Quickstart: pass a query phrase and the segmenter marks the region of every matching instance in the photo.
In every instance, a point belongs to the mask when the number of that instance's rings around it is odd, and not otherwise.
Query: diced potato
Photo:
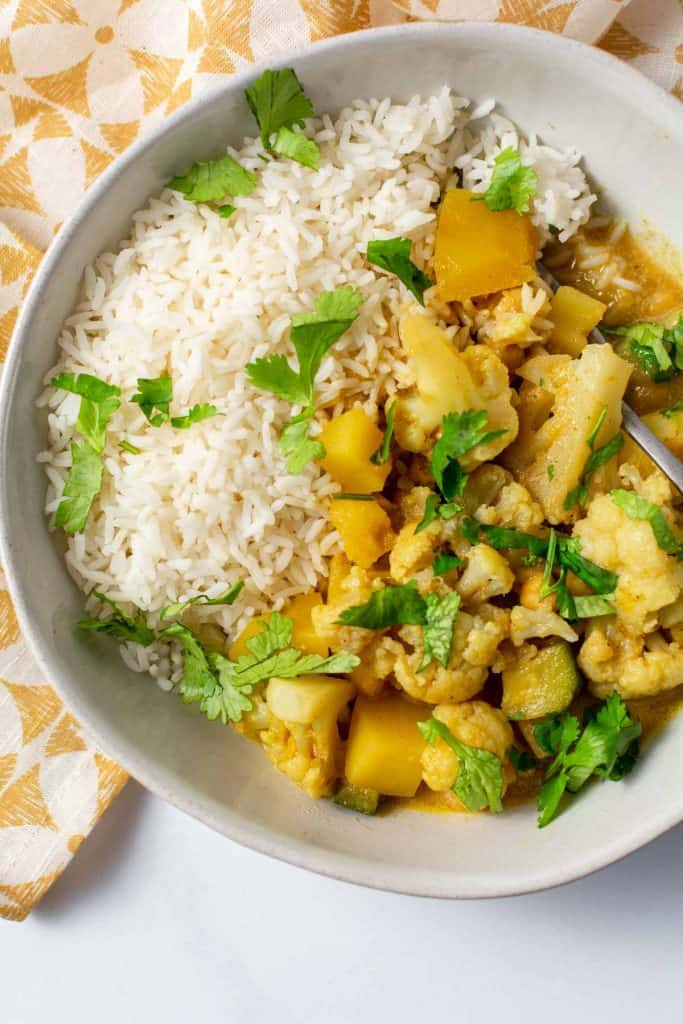
[[[590,451],[587,441],[605,405],[607,412],[595,442],[596,446],[604,445],[621,427],[621,403],[631,371],[629,365],[616,355],[609,344],[588,344],[577,360],[567,365],[566,375],[558,382],[544,382],[554,393],[552,414],[532,432],[524,431],[514,445],[505,451],[504,460],[519,481],[525,485],[542,507],[546,518],[552,523],[571,522],[576,516],[576,510],[565,510],[564,503],[567,495],[577,483]],[[553,466],[552,475],[548,471],[549,466]]]
[[[296,596],[290,600],[281,613],[293,620],[292,645],[307,654],[316,654],[327,656],[329,649],[327,645],[315,632],[311,614],[313,609],[322,605],[322,596],[316,592]],[[245,642],[262,630],[261,622],[269,620],[269,615],[262,615],[252,618],[229,648],[229,658],[234,661],[240,656],[249,653]]]
[[[326,453],[320,464],[345,491],[355,493],[368,493],[381,491],[391,470],[390,460],[378,466],[369,461],[382,442],[383,434],[372,419],[358,406],[329,421],[323,429],[319,439],[325,447]]]
[[[266,700],[270,711],[278,719],[285,722],[303,725],[310,725],[323,718],[336,719],[343,708],[353,697],[355,691],[352,683],[338,678],[322,675],[311,675],[290,679],[271,678],[266,690]]]
[[[376,501],[361,501],[345,499],[331,501],[329,507],[329,519],[340,534],[345,553],[350,561],[366,569],[372,565],[385,553],[390,550],[395,538],[388,515]]]
[[[558,288],[551,301],[551,316],[554,326],[548,341],[548,350],[554,353],[566,353],[576,358],[588,342],[587,336],[601,321],[606,310],[606,305],[573,287],[564,285]]]
[[[683,408],[667,416],[660,412],[651,413],[644,416],[644,420],[650,428],[678,458],[683,460]]]
[[[434,264],[439,296],[445,301],[463,301],[472,297],[496,292],[522,284],[535,278],[536,233],[529,217],[512,211],[491,211],[484,201],[465,189],[454,189],[447,192],[441,204],[436,238]]]
[[[462,412],[468,409],[485,409],[488,413],[487,430],[505,429],[505,434],[484,446],[479,446],[465,457],[463,464],[468,471],[480,462],[493,458],[516,437],[518,427],[517,416],[511,404],[511,393],[507,369],[497,355],[487,346],[473,346],[462,353],[458,352],[445,331],[422,313],[407,313],[401,319],[399,328],[402,344],[409,357],[415,377],[415,388],[399,396],[396,406],[395,427],[397,441],[406,451],[425,452],[431,448],[432,436],[441,425],[444,416],[451,411]]]
[[[416,724],[429,718],[429,709],[422,705],[411,703],[397,695],[375,700],[360,696],[356,700],[352,716],[346,756],[345,776],[352,786],[373,789],[384,795],[410,797],[415,795],[421,780],[421,756],[425,743]]]
[[[503,692],[501,709],[509,719],[537,719],[546,715],[563,711],[569,706],[579,687],[580,681],[572,651],[566,642],[558,641],[538,650],[534,656],[529,656],[529,651],[524,651],[516,665],[504,670],[502,674]]]

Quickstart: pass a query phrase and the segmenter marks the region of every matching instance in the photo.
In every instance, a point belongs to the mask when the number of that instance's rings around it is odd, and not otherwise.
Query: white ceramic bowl
[[[428,815],[408,810],[372,820],[345,812],[325,801],[312,802],[273,768],[259,749],[125,669],[113,644],[79,638],[73,629],[83,604],[43,519],[44,477],[35,457],[45,443],[45,424],[34,408],[42,377],[54,362],[57,332],[73,304],[83,267],[125,235],[130,217],[175,174],[195,160],[214,156],[255,129],[242,94],[245,86],[261,69],[255,68],[189,104],[133,147],[96,182],[45,258],[25,302],[5,368],[0,399],[2,555],[23,633],[42,671],[102,747],[151,790],[240,843],[307,868],[361,884],[415,894],[454,897],[479,897],[520,893],[572,880],[629,853],[683,819],[683,716],[673,723],[648,749],[637,770],[623,784],[592,787],[547,830],[537,830],[533,806],[512,809],[501,816]],[[494,95],[517,124],[554,145],[579,147],[606,203],[633,222],[645,217],[683,249],[680,184],[683,161],[683,115],[676,101],[624,64],[602,52],[553,35],[503,25],[405,26],[350,35],[315,45],[304,54],[276,64],[294,64],[317,111],[334,111],[360,95],[403,98],[447,84],[476,101]]]

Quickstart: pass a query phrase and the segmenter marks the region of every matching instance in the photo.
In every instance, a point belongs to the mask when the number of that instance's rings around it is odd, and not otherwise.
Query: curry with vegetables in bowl
[[[118,639],[127,664],[262,746],[273,765],[308,794],[369,815],[403,801],[458,810],[499,813],[522,793],[537,796],[540,827],[548,825],[590,780],[619,781],[633,769],[657,717],[652,700],[673,708],[683,681],[683,523],[681,495],[621,430],[625,394],[674,454],[683,454],[683,289],[639,249],[624,223],[590,215],[595,200],[576,154],[526,139],[491,106],[474,109],[447,88],[425,100],[359,102],[334,119],[317,118],[293,70],[262,74],[245,94],[260,134],[226,156],[193,166],[135,218],[129,239],[87,271],[81,303],[64,326],[60,359],[41,401],[49,408],[48,515],[65,534],[67,565],[89,601],[80,629]],[[541,256],[563,282],[554,294],[536,271]],[[599,324],[610,340],[600,345],[588,339]]]

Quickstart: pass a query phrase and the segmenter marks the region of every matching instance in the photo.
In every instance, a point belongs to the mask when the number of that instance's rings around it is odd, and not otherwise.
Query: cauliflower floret
[[[334,651],[343,650],[358,654],[373,640],[373,632],[363,629],[338,625],[337,621],[342,611],[350,607],[367,602],[376,586],[382,586],[366,570],[350,564],[344,555],[334,557],[330,569],[327,602],[311,609],[311,618],[315,632]]]
[[[352,673],[350,678],[360,692],[370,697],[378,697],[384,688],[386,681],[393,672],[396,657],[402,650],[400,643],[388,635],[381,635],[374,638],[364,652],[360,663]]]
[[[618,575],[615,603],[618,618],[634,633],[649,632],[656,628],[658,611],[677,600],[683,587],[683,564],[659,547],[649,522],[631,519],[615,503],[610,495],[601,495],[591,500],[585,518],[575,525],[573,534],[581,540],[581,554]]]
[[[463,598],[479,604],[493,597],[506,594],[512,589],[515,577],[505,557],[499,552],[485,544],[481,543],[471,548],[467,555],[467,565],[457,585],[457,589]]]
[[[304,676],[294,680],[272,679],[268,684],[266,699],[269,715],[268,728],[259,733],[259,739],[272,763],[313,798],[329,796],[343,769],[343,747],[338,728],[338,719],[355,693],[351,683],[330,677],[320,676]]]
[[[490,525],[498,525],[502,524],[526,532],[532,531],[543,522],[543,513],[540,505],[532,497],[526,487],[513,481],[503,487],[494,504],[480,507],[476,512],[476,517],[480,522]]]
[[[557,636],[571,643],[578,640],[578,634],[574,631],[566,620],[551,610],[542,607],[532,609],[519,605],[512,609],[510,616],[510,636],[515,646],[521,646],[527,639]]]
[[[411,452],[428,452],[432,447],[435,434],[447,413],[484,408],[488,414],[486,429],[490,431],[503,430],[504,434],[484,445],[477,446],[462,458],[463,467],[469,471],[482,462],[492,459],[517,438],[518,420],[513,404],[507,368],[493,351],[485,346],[472,346],[459,353],[447,332],[423,314],[411,311],[400,318],[399,333],[415,375],[415,386],[398,397],[395,415],[395,433],[400,446]]]
[[[513,733],[509,723],[501,711],[482,701],[471,701],[455,705],[441,704],[433,710],[434,716],[448,727],[455,739],[468,746],[489,751],[499,757],[503,763],[503,792],[514,778],[514,771],[509,761],[508,752],[514,741]],[[421,757],[423,779],[429,788],[438,792],[449,792],[456,781],[459,768],[457,754],[439,738],[434,746],[426,745]],[[457,797],[453,793],[452,802],[464,810]]]
[[[625,700],[655,695],[683,684],[683,645],[675,640],[669,643],[659,631],[645,637],[635,635],[627,630],[617,621],[608,622],[594,621],[589,625],[586,637],[578,656],[578,664],[589,680],[589,689],[596,697],[605,698],[616,690]]]
[[[393,579],[402,584],[413,577],[415,573],[431,565],[437,547],[441,537],[441,523],[437,520],[418,533],[414,532],[419,524],[420,519],[412,519],[407,521],[400,531],[389,556],[390,573]]]
[[[412,697],[428,703],[467,701],[480,690],[496,657],[499,646],[508,633],[509,617],[507,611],[483,603],[475,616],[461,610],[455,622],[450,660],[448,666],[444,667],[434,660],[425,670],[418,671],[423,655],[422,629],[414,626],[405,626],[398,632],[402,642],[396,651],[393,669],[397,685]]]

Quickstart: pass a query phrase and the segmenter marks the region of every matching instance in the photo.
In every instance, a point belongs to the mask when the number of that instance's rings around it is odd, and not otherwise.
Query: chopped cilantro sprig
[[[174,177],[167,187],[184,195],[187,200],[194,202],[219,202],[227,196],[249,195],[255,189],[257,179],[255,174],[242,166],[232,156],[227,155],[205,162],[197,162],[183,175]]]
[[[500,152],[495,158],[490,184],[485,192],[476,199],[483,199],[490,210],[499,211],[512,209],[519,213],[527,213],[530,208],[530,199],[537,193],[537,174],[532,168],[523,164],[519,152],[512,147],[508,147]]]
[[[94,596],[113,611],[108,619],[97,618],[80,620],[77,624],[78,628],[85,631],[99,632],[125,642],[131,642],[148,646],[154,641],[154,634],[147,624],[144,614],[140,609],[135,609],[135,613],[129,616],[121,607],[108,597],[99,591],[94,591]]]
[[[676,324],[667,329],[661,324],[653,322],[643,321],[620,327],[602,326],[605,333],[624,337],[630,351],[643,369],[654,381],[666,381],[683,371],[683,314],[681,314]]]
[[[683,560],[683,541],[677,539],[668,523],[660,506],[632,492],[621,489],[613,489],[611,493],[612,498],[616,505],[631,519],[649,522],[658,545],[669,554],[673,555],[680,560]]]
[[[583,467],[577,484],[566,496],[564,503],[564,508],[569,511],[575,506],[585,507],[588,498],[591,481],[596,472],[621,450],[624,442],[622,433],[618,432],[614,435],[602,446],[595,448],[597,437],[604,422],[608,409],[607,405],[603,405],[595,424],[586,440],[590,453]]]
[[[424,291],[433,285],[432,280],[411,260],[410,255],[412,243],[410,239],[398,237],[387,239],[370,241],[367,246],[367,258],[368,262],[397,276],[420,304],[424,306]]]
[[[295,72],[290,67],[273,71],[267,69],[245,91],[247,102],[259,125],[261,140],[265,149],[287,157],[315,170],[319,168],[320,152],[316,143],[293,129],[304,127],[305,119],[314,115],[311,100],[306,96]]]
[[[502,813],[503,775],[503,767],[501,759],[490,751],[470,746],[459,741],[445,724],[432,715],[427,721],[416,724],[426,742],[433,747],[440,740],[447,744],[456,755],[458,763],[458,771],[452,789],[467,809],[476,812],[487,809],[494,813]]]

